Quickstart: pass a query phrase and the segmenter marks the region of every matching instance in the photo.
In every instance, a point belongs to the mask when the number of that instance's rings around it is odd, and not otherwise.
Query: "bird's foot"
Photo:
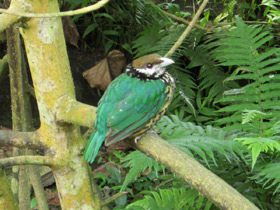
[[[156,134],[158,133],[152,129],[151,129],[147,131],[146,132],[146,133],[140,135],[135,137],[134,142],[135,140],[135,144],[137,144],[138,141],[147,133]]]
[[[136,145],[137,143],[140,139],[141,139],[142,135],[138,135],[140,136],[136,136],[134,140],[135,142]]]

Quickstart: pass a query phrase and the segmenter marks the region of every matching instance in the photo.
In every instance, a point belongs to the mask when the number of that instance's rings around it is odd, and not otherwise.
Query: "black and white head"
[[[131,65],[127,68],[126,72],[134,77],[136,77],[144,79],[148,78],[149,79],[158,79],[164,74],[166,66],[170,65],[174,63],[174,61],[169,58],[165,57],[161,57],[160,55],[156,54],[152,54],[144,56],[143,56],[134,60]]]

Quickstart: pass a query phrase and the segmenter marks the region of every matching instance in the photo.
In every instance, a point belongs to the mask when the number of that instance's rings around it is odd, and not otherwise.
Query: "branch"
[[[63,164],[59,163],[51,157],[45,156],[16,156],[18,157],[13,157],[0,159],[0,168],[17,165],[41,165],[54,166],[61,165]]]
[[[45,190],[44,190],[40,174],[40,168],[36,166],[31,165],[30,167],[29,165],[29,173],[30,181],[32,185],[35,195],[36,198],[38,202],[38,209],[43,210],[49,210],[48,205],[47,199],[45,194]]]
[[[190,184],[194,188],[196,189],[207,198],[215,203],[215,205],[222,209],[228,209],[257,210],[258,208],[254,206],[251,202],[244,197],[232,187],[220,178],[208,170],[203,166],[195,160],[182,151],[167,142],[156,135],[148,133],[140,139],[136,146],[133,140],[129,142],[143,152],[157,161],[168,167],[173,172]]]
[[[39,18],[50,18],[55,17],[70,16],[88,13],[89,12],[100,9],[102,7],[110,1],[108,0],[100,0],[100,1],[90,6],[89,6],[79,9],[71,11],[62,12],[54,13],[33,13],[23,12],[11,11],[10,9],[6,10],[4,9],[0,9],[0,13],[3,13],[8,14],[14,16],[18,18],[19,17]]]
[[[0,32],[5,30],[12,25],[20,20],[23,17],[18,16],[14,16],[8,15],[9,12],[10,13],[19,13],[28,11],[32,11],[30,9],[30,5],[26,4],[25,2],[16,0],[12,0],[11,2],[8,10],[4,9],[0,9],[0,12],[1,13],[1,11],[6,11],[2,13],[7,13],[7,14],[1,14],[0,15]]]
[[[57,107],[56,114],[56,118],[57,122],[62,123],[64,122],[76,124],[83,126],[92,127],[94,124],[96,117],[96,108],[92,106],[84,104],[75,100],[68,96],[65,96],[59,100],[56,106]]]
[[[165,56],[166,57],[168,57],[172,55],[175,51],[182,43],[189,33],[194,26],[194,25],[197,21],[202,12],[209,0],[204,0],[200,7],[199,8],[193,19],[189,24],[186,29],[182,34],[177,41],[167,53]]]
[[[23,148],[27,148],[39,150],[42,150],[46,148],[39,140],[39,136],[36,131],[34,132],[19,132],[7,130],[0,130],[0,146],[10,146]]]
[[[123,192],[119,192],[110,197],[103,201],[102,200],[101,206],[105,206],[117,199],[122,196],[128,193],[129,192],[125,192],[121,191]]]

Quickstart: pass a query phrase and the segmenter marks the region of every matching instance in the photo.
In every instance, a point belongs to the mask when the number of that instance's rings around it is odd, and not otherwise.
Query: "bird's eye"
[[[147,68],[152,68],[153,66],[153,64],[149,63],[147,64]]]

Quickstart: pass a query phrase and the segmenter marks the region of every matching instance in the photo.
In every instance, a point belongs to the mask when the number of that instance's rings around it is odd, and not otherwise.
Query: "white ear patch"
[[[163,61],[159,64],[153,64],[149,63],[144,67],[146,68],[140,68],[134,69],[139,73],[145,75],[146,77],[159,78],[165,71],[165,67],[174,63],[174,61],[168,58],[164,57],[160,58],[161,61]]]
[[[165,68],[161,68],[159,64],[155,65],[154,64],[152,68],[144,67],[146,68],[136,69],[136,71],[145,75],[150,76],[155,75],[153,76],[162,75],[160,74],[164,73]]]

